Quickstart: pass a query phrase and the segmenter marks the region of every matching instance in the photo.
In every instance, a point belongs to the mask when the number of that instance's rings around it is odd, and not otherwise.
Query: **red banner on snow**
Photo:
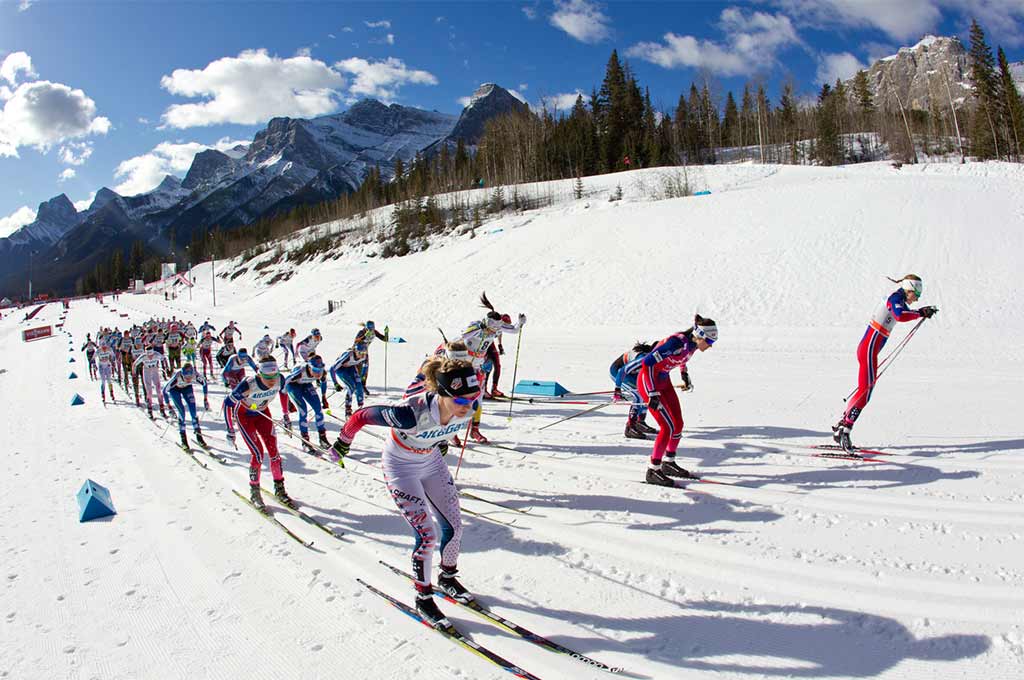
[[[28,342],[53,336],[52,330],[52,326],[46,326],[23,330],[23,341]]]

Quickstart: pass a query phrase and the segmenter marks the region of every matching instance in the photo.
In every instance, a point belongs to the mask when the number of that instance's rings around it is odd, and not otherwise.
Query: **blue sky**
[[[576,92],[599,86],[610,50],[618,49],[661,109],[671,109],[702,67],[721,80],[723,90],[741,91],[745,80],[763,78],[773,98],[784,78],[792,78],[801,92],[813,93],[822,79],[850,76],[858,67],[918,41],[925,33],[965,36],[971,15],[978,17],[994,46],[1001,43],[1011,61],[1024,60],[1024,0],[799,0],[635,2],[576,0],[516,2],[227,2],[211,3],[0,0],[0,237],[33,219],[38,203],[63,192],[83,208],[96,190],[105,185],[128,195],[153,188],[167,172],[183,176],[196,151],[248,141],[272,116],[314,116],[337,112],[363,96],[457,114],[464,99],[482,82],[498,82],[535,106],[543,97],[551,108],[570,106]]]

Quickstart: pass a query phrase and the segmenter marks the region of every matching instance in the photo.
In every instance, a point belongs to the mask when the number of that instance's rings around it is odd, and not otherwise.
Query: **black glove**
[[[615,387],[613,394],[613,401],[619,401],[623,400],[621,388]]]
[[[918,310],[925,319],[930,318],[938,312],[938,308],[933,306],[925,306]]]
[[[656,394],[649,395],[648,406],[649,410],[657,410],[660,405],[660,395]]]
[[[438,448],[442,456],[446,456],[449,451],[449,444],[446,440],[438,444]]]
[[[682,371],[681,376],[683,383],[681,389],[684,391],[689,391],[693,389],[693,385],[687,371]]]
[[[342,458],[346,457],[350,451],[350,443],[346,443],[339,437],[334,443],[332,447],[337,454]]]

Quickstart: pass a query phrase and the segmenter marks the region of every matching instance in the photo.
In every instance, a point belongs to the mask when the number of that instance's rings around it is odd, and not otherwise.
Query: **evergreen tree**
[[[842,162],[842,151],[836,121],[837,97],[826,82],[820,92],[816,114],[817,126],[817,131],[815,149],[815,157],[821,165],[836,165]]]
[[[1004,51],[1000,46],[997,53],[998,59],[1000,87],[1002,98],[1001,109],[1006,129],[1005,135],[1008,145],[1013,147],[1012,155],[1019,161],[1024,153],[1024,102],[1014,83]]]
[[[614,171],[620,168],[623,157],[624,140],[627,130],[625,115],[626,109],[627,85],[624,72],[618,58],[617,51],[613,50],[606,66],[606,73],[599,92],[597,102],[597,112],[598,134],[601,146],[601,162],[605,171]]]
[[[755,120],[754,101],[750,91],[749,83],[745,84],[741,105],[740,117],[741,135],[740,146],[749,146],[756,141],[756,127]]]
[[[997,115],[999,85],[994,71],[994,60],[991,49],[986,42],[984,31],[973,19],[970,29],[971,47],[969,53],[970,77],[973,87],[973,96],[976,106],[974,118],[971,128],[971,144],[974,155],[981,159],[998,158],[1000,151],[1000,144],[995,122]]]
[[[723,143],[728,146],[740,146],[741,142],[741,130],[739,118],[739,112],[735,100],[731,91],[728,91],[722,124],[722,135]]]
[[[797,144],[798,126],[798,108],[795,98],[793,84],[787,81],[783,86],[778,113],[779,121],[783,138],[789,146],[789,153],[790,163],[798,164],[798,148]]]
[[[677,159],[685,164],[693,161],[689,156],[689,109],[685,97],[682,93],[679,98],[675,112],[674,121],[674,143]]]
[[[866,70],[859,70],[856,75],[853,84],[853,97],[857,111],[860,117],[859,125],[862,130],[868,125],[871,117],[874,113],[875,109],[874,98],[871,91]]]
[[[643,101],[643,115],[642,119],[643,141],[643,166],[648,167],[660,166],[663,162],[661,157],[658,139],[658,124],[650,98],[649,90],[645,90]]]

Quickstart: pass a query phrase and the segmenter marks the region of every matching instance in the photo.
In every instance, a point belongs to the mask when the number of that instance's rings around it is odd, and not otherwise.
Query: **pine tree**
[[[982,159],[997,158],[1000,153],[1000,144],[995,122],[997,115],[999,83],[995,75],[993,54],[985,39],[984,31],[973,19],[970,29],[971,47],[969,53],[970,77],[973,87],[973,97],[976,104],[975,114],[971,129],[971,144],[974,155]]]
[[[739,118],[739,112],[735,100],[731,91],[728,91],[722,125],[722,137],[725,145],[732,146],[740,146],[741,142],[741,130]]]
[[[627,85],[624,71],[618,58],[617,51],[613,50],[606,66],[606,73],[598,95],[598,134],[601,145],[601,159],[603,168],[607,171],[614,171],[620,168],[623,158],[624,140],[627,132],[626,113]]]
[[[689,155],[689,111],[687,102],[684,95],[681,94],[678,101],[674,118],[674,145],[676,150],[677,158],[684,163],[690,163],[694,161]]]
[[[782,129],[782,134],[785,140],[789,145],[789,151],[790,163],[798,164],[797,129],[798,123],[797,119],[798,111],[792,82],[787,81],[784,85],[780,98],[779,119]]]
[[[871,91],[866,70],[859,70],[856,75],[853,84],[853,97],[860,119],[859,124],[863,130],[869,123],[870,118],[873,114],[875,110],[874,98]]]
[[[756,138],[756,125],[751,125],[755,123],[754,101],[750,91],[749,82],[744,87],[740,113],[741,139],[740,146],[750,146]]]
[[[1008,144],[1013,146],[1012,154],[1019,160],[1024,153],[1024,102],[1017,89],[1009,69],[1008,61],[1002,47],[999,47],[997,52],[1000,86],[1002,97],[1001,110],[1006,128],[1006,137]]]
[[[835,165],[842,162],[842,151],[836,121],[837,98],[827,83],[824,84],[820,93],[816,115],[817,121],[817,131],[815,149],[815,157],[821,165]]]

